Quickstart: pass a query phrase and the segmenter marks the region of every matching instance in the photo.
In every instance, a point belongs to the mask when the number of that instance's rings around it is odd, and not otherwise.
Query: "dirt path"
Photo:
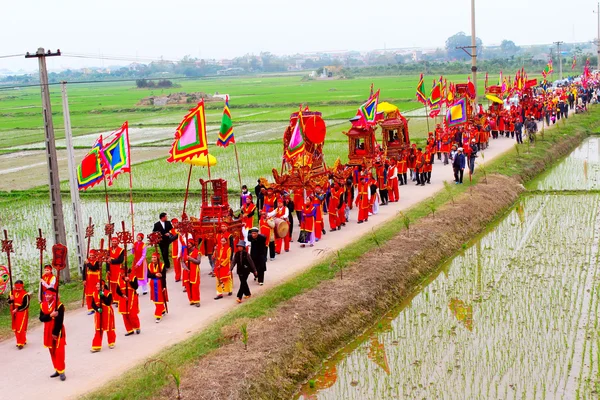
[[[48,377],[52,372],[48,351],[42,345],[42,327],[37,327],[28,333],[28,344],[23,351],[16,350],[12,339],[0,343],[0,352],[3,361],[0,365],[0,374],[11,385],[6,385],[3,397],[15,399],[29,399],[39,397],[43,392],[45,398],[52,399],[74,398],[101,386],[160,350],[188,338],[237,305],[234,296],[214,302],[215,285],[214,278],[208,277],[209,268],[206,258],[202,263],[201,288],[202,304],[200,308],[190,307],[178,284],[174,283],[172,273],[168,278],[171,301],[169,305],[170,312],[159,325],[153,319],[153,305],[147,295],[140,298],[142,334],[124,338],[124,329],[121,317],[117,316],[117,340],[115,349],[110,350],[105,346],[102,352],[95,354],[89,353],[93,334],[93,319],[83,310],[69,312],[65,319],[67,334],[67,379],[64,383]],[[351,221],[344,231],[326,234],[312,249],[301,249],[296,242],[292,243],[292,252],[282,254],[273,262],[269,262],[265,287],[260,287],[251,282],[253,295],[289,279],[313,265],[318,257],[314,250],[323,249],[340,249],[366,234],[370,234],[372,228],[397,216],[398,211],[406,209],[442,190],[444,181],[453,181],[452,169],[436,160],[432,176],[432,184],[417,188],[414,183],[400,187],[401,201],[381,208],[379,214],[370,218],[368,223],[356,225],[356,208],[351,214]],[[501,138],[491,141],[491,147],[484,152],[487,163],[514,147],[515,140]]]

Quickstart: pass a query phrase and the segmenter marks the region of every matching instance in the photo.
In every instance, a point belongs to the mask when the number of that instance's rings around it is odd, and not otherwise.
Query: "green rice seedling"
[[[244,349],[247,350],[248,340],[248,334],[247,327],[247,323],[243,323],[240,327],[241,336],[241,340],[244,345]]]
[[[176,387],[177,394],[175,398],[179,400],[182,398],[180,389],[181,383],[181,377],[179,372],[165,361],[161,359],[149,359],[145,364],[145,368],[149,369],[151,368],[155,368],[157,373],[167,374],[167,375],[171,376]]]

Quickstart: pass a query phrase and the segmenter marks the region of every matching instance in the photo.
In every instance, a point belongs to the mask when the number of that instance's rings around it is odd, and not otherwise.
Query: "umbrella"
[[[191,158],[184,161],[186,163],[195,166],[201,166],[206,167],[207,165],[207,156],[195,156]],[[210,166],[215,166],[217,163],[217,159],[213,156],[209,154],[208,157],[209,163],[210,161]]]
[[[499,104],[503,104],[503,100],[502,100],[496,96],[491,94],[487,94],[486,97],[487,99],[491,101]]]
[[[382,102],[377,105],[377,112],[383,112],[388,113],[398,111],[398,107],[388,102]]]

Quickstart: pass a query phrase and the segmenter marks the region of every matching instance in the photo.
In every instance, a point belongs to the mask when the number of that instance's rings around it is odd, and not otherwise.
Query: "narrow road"
[[[189,307],[186,295],[174,280],[171,272],[167,278],[171,300],[169,307],[170,312],[159,325],[154,322],[153,305],[148,296],[140,296],[142,334],[124,338],[124,326],[120,315],[116,315],[117,335],[116,348],[109,350],[105,341],[102,353],[90,354],[91,341],[94,333],[93,318],[83,309],[66,313],[65,322],[67,335],[66,382],[48,378],[53,371],[48,350],[42,346],[42,327],[38,326],[28,333],[28,345],[21,351],[17,350],[12,339],[0,343],[1,364],[0,373],[6,383],[2,397],[13,399],[31,399],[43,397],[48,400],[74,398],[101,386],[165,348],[188,338],[237,306],[234,296],[215,301],[215,280],[207,275],[211,269],[204,257],[201,267],[201,308]],[[300,249],[298,243],[293,242],[291,251],[278,256],[274,262],[268,262],[265,284],[262,288],[252,281],[250,285],[254,296],[308,269],[319,260],[317,250],[338,250],[370,233],[373,228],[397,216],[398,211],[405,210],[442,190],[444,181],[453,182],[452,168],[436,160],[434,165],[431,184],[419,188],[413,183],[400,187],[400,202],[380,207],[379,214],[371,217],[366,224],[356,225],[356,207],[351,214],[350,223],[341,231],[326,234],[313,248]],[[514,147],[514,139],[501,138],[497,140],[491,140],[491,147],[485,151],[485,161],[489,162]],[[468,185],[468,172],[464,178]],[[235,287],[236,292],[238,283],[236,278]]]

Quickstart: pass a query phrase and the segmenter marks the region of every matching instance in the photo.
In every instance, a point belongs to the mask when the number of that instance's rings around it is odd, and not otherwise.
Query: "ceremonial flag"
[[[498,86],[501,86],[503,82],[503,77],[502,70],[501,70],[499,75]]]
[[[452,104],[454,100],[454,94],[455,90],[454,88],[454,84],[451,82],[449,86],[446,91],[446,97],[445,101],[447,105]]]
[[[430,105],[432,106],[436,105],[441,102],[442,98],[442,93],[441,82],[436,82],[434,79],[433,84],[433,86],[430,94],[429,101]]]
[[[575,70],[576,66],[576,57],[574,54],[573,58],[572,65],[571,69],[574,70]]]
[[[103,167],[105,164],[104,154],[102,151],[102,135],[96,141],[92,148],[77,167],[77,178],[79,190],[86,190],[94,186],[102,181],[104,177],[104,171]]]
[[[552,60],[549,60],[547,65],[543,71],[542,72],[543,77],[545,78],[552,73],[553,73],[553,65]]]
[[[298,155],[305,151],[305,145],[303,133],[303,129],[302,112],[299,112],[297,121],[294,129],[287,149],[285,155],[288,160],[291,160]]]
[[[359,109],[360,112],[364,118],[364,122],[368,125],[375,125],[376,123],[377,107],[379,98],[380,90],[378,90],[375,94],[371,95],[368,101],[362,105]]]
[[[488,78],[489,80],[488,72],[486,72],[485,81],[485,89],[489,88],[488,87]]]
[[[461,98],[447,109],[446,121],[447,125],[451,127],[465,123],[467,121],[466,98]]]
[[[128,122],[126,121],[122,126],[120,130],[111,135],[112,138],[108,145],[104,146],[102,151],[106,161],[104,167],[109,187],[113,184],[115,178],[122,173],[129,173],[131,168],[129,136],[128,133]]]
[[[417,100],[423,104],[423,105],[427,105],[427,98],[425,94],[425,87],[423,74],[421,74],[420,77],[416,90],[416,94]]]
[[[204,107],[204,100],[201,100],[196,107],[192,109],[184,118],[178,127],[175,133],[175,139],[170,151],[170,155],[167,159],[168,162],[182,162],[195,156],[206,156],[208,153],[206,127]]]
[[[235,138],[234,136],[231,115],[228,104],[228,97],[226,97],[223,113],[220,130],[216,145],[226,148],[230,144],[235,142]]]

